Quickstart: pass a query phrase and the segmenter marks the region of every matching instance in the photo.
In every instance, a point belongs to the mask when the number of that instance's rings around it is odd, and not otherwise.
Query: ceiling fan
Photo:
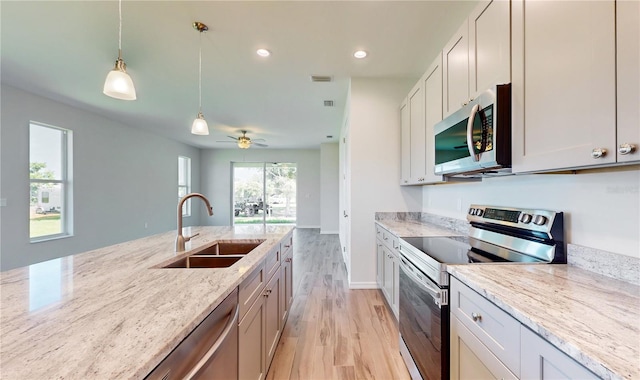
[[[253,145],[260,147],[268,147],[268,145],[257,142],[260,141],[267,141],[263,139],[256,139],[252,140],[246,136],[247,130],[241,130],[242,136],[238,137],[226,136],[234,140],[233,142],[237,143],[238,147],[242,149],[247,149]],[[216,141],[223,143],[232,143],[232,141]]]

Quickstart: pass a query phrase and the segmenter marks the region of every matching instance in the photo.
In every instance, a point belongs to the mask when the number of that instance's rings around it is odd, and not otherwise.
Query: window
[[[36,242],[72,235],[71,211],[71,166],[72,131],[32,122],[30,126],[29,142],[30,212],[30,228],[29,233],[31,242]]]
[[[189,157],[179,156],[178,159],[178,199],[191,192],[191,160]],[[191,200],[189,199],[184,203],[182,211],[182,216],[190,216],[191,212]]]

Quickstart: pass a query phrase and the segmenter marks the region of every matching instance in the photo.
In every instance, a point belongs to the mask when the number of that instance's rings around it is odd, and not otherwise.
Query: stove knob
[[[543,225],[546,223],[547,219],[545,216],[539,215],[535,215],[533,222],[534,224],[539,225]]]
[[[519,218],[519,222],[526,224],[530,223],[532,219],[532,214],[522,213]]]
[[[476,209],[476,211],[475,215],[478,216],[482,216],[483,214],[483,210],[481,209]]]
[[[475,213],[476,209],[472,208],[470,208],[468,212],[469,215],[475,215]]]

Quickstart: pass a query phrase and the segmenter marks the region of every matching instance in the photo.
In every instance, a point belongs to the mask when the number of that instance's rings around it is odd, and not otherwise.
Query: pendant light
[[[121,46],[122,34],[122,15],[121,4],[122,0],[119,0],[119,27],[118,50],[118,59],[116,60],[114,69],[109,72],[105,81],[103,92],[106,95],[117,99],[126,100],[136,100],[136,95],[135,88],[131,78],[126,71],[126,65],[122,58],[122,50]]]
[[[191,129],[191,133],[197,135],[209,135],[209,131],[207,123],[202,113],[202,48],[202,33],[208,30],[208,26],[200,22],[193,22],[193,28],[200,32],[199,45],[200,43],[199,52],[199,111],[196,118],[193,123]]]

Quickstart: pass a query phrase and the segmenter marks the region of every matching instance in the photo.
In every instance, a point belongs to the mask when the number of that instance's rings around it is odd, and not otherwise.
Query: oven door
[[[412,263],[405,258],[401,256],[400,265],[399,327],[401,339],[406,347],[422,378],[426,380],[440,380],[449,379],[449,308],[447,304],[447,291],[438,287]]]

